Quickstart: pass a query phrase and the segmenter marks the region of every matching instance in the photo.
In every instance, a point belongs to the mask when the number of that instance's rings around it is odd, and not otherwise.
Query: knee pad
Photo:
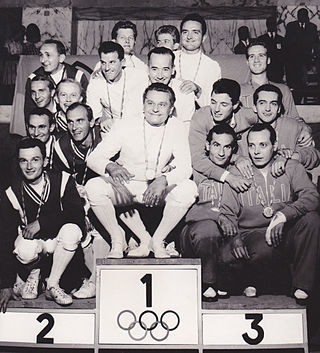
[[[19,261],[23,264],[28,264],[38,259],[38,254],[42,252],[42,249],[41,240],[35,239],[31,240],[29,239],[25,239],[21,237],[15,244],[15,248],[13,252],[16,256]]]
[[[80,242],[82,237],[82,233],[80,227],[75,224],[69,223],[64,225],[63,225],[60,230],[58,236],[58,242],[62,244],[62,247],[66,250],[70,251],[74,251],[77,249],[78,245]]]

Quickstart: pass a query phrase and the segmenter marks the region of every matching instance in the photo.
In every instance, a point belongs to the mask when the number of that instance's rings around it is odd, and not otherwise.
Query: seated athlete
[[[254,125],[249,131],[247,138],[249,156],[252,162],[253,173],[251,186],[245,193],[238,193],[226,184],[224,190],[221,201],[221,214],[218,219],[224,235],[231,238],[229,243],[222,255],[224,263],[239,262],[246,265],[246,271],[261,276],[263,270],[271,267],[274,262],[270,259],[281,256],[282,260],[290,262],[292,271],[292,279],[293,295],[298,301],[307,300],[314,286],[319,254],[320,219],[316,211],[319,204],[319,196],[315,186],[310,180],[303,166],[295,160],[288,160],[284,174],[275,178],[271,173],[271,166],[274,155],[277,150],[276,132],[270,124],[263,123]],[[251,276],[250,280],[254,287],[250,289],[250,295],[254,295],[256,288],[255,278]],[[277,268],[273,274],[281,269]]]
[[[196,185],[189,178],[191,174],[191,163],[187,136],[182,124],[175,118],[171,116],[173,110],[175,98],[173,90],[165,84],[159,83],[153,83],[145,91],[143,97],[144,117],[133,120],[119,120],[112,128],[107,139],[103,140],[89,156],[87,161],[88,167],[102,176],[88,181],[85,186],[92,209],[99,220],[111,236],[112,248],[108,258],[122,258],[126,247],[123,229],[119,226],[116,216],[115,207],[121,204],[117,195],[119,190],[126,190],[128,200],[127,204],[139,203],[151,207],[165,204],[162,219],[152,238],[145,228],[138,213],[134,213],[130,228],[140,240],[140,246],[133,250],[129,251],[128,256],[141,257],[147,257],[152,250],[156,258],[166,258],[170,257],[164,246],[164,242],[168,234],[182,218],[193,203],[197,194]],[[163,168],[169,164],[174,157],[175,168],[166,173],[162,172]],[[113,180],[118,183],[118,187],[113,186],[105,180],[106,173],[110,175]],[[119,164],[109,160],[119,152]]]
[[[94,297],[96,288],[95,281],[95,277],[96,273],[95,268],[96,258],[105,257],[109,251],[110,247],[95,228],[92,223],[88,215],[90,207],[84,188],[85,183],[90,179],[97,176],[87,165],[87,158],[101,141],[100,127],[94,124],[92,109],[88,105],[77,102],[69,106],[66,112],[66,116],[68,133],[63,135],[56,143],[55,148],[55,165],[58,169],[63,170],[71,174],[75,181],[78,192],[84,202],[84,208],[86,215],[86,236],[81,243],[84,253],[84,257],[86,265],[91,272],[90,278],[85,278],[81,287],[77,291],[73,293],[74,297],[80,299]]]
[[[186,215],[186,220],[187,224],[184,228],[181,234],[181,249],[183,257],[201,258],[203,301],[213,301],[217,300],[218,296],[226,297],[227,293],[221,290],[222,286],[221,279],[216,278],[218,275],[217,270],[219,249],[222,243],[222,238],[220,234],[216,232],[216,223],[218,218],[223,189],[224,183],[220,181],[205,177],[198,181],[198,189],[199,197],[197,203],[193,205]],[[207,138],[206,148],[210,162],[228,171],[232,155],[237,149],[237,137],[233,129],[227,124],[217,124],[209,132]]]
[[[59,285],[60,279],[72,259],[85,231],[84,214],[80,197],[77,192],[72,177],[65,173],[56,173],[52,171],[44,171],[46,153],[44,144],[38,139],[24,138],[18,144],[17,149],[19,169],[21,175],[6,191],[0,205],[3,226],[1,238],[1,264],[0,268],[1,288],[0,308],[5,309],[10,298],[15,293],[25,299],[37,299],[40,277],[41,259],[53,253],[53,261],[46,287],[46,299],[52,300],[61,305],[71,305],[72,297],[65,292]],[[24,270],[29,270],[29,274],[25,282],[18,276],[15,284],[17,260],[24,265]]]

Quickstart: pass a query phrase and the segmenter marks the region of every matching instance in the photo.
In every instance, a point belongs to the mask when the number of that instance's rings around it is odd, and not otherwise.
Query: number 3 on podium
[[[251,345],[257,345],[263,341],[264,337],[264,331],[262,327],[258,324],[263,320],[263,315],[261,314],[251,313],[249,314],[245,314],[245,319],[249,320],[253,320],[251,324],[251,328],[257,332],[257,336],[255,338],[251,338],[248,334],[248,333],[243,334],[242,336],[245,342]]]

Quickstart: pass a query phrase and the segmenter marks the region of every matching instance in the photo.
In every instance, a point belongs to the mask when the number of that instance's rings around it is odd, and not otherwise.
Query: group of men
[[[99,62],[89,80],[79,71],[65,63],[65,50],[59,41],[47,40],[40,49],[41,68],[30,75],[26,84],[25,119],[28,136],[17,144],[17,171],[12,171],[12,181],[1,196],[0,209],[1,234],[0,241],[0,309],[6,310],[10,298],[36,299],[43,287],[47,299],[62,305],[70,305],[74,299],[95,297],[95,258],[148,257],[152,251],[155,258],[169,258],[174,249],[165,247],[168,236],[185,216],[185,226],[180,235],[180,250],[183,257],[199,257],[202,261],[203,300],[212,301],[229,294],[222,268],[234,263],[243,266],[245,295],[254,296],[259,288],[258,277],[277,260],[280,266],[283,257],[292,264],[292,293],[297,300],[306,300],[311,293],[315,279],[319,245],[318,193],[305,171],[319,165],[320,155],[315,148],[309,127],[299,118],[289,89],[283,84],[273,84],[267,78],[268,52],[263,42],[252,42],[247,51],[247,60],[251,75],[250,82],[240,85],[236,81],[222,78],[219,64],[203,53],[201,46],[206,37],[206,23],[200,15],[190,14],[181,21],[180,32],[173,26],[162,26],[156,32],[157,47],[149,52],[147,66],[133,54],[137,34],[135,25],[128,21],[118,22],[112,32],[112,41],[102,42],[99,48]],[[83,282],[70,292],[63,288],[61,280],[77,253],[81,253],[80,261],[89,271],[75,273]],[[162,213],[154,232],[145,224],[143,206]],[[181,36],[181,49],[177,50]]]

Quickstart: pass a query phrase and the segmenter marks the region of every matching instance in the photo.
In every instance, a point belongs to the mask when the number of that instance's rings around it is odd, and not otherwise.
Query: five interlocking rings
[[[146,337],[148,332],[150,332],[150,336],[155,340],[160,342],[165,340],[169,336],[169,332],[175,330],[179,326],[180,322],[180,317],[176,312],[172,310],[168,310],[164,312],[161,316],[159,321],[158,315],[154,311],[150,310],[146,310],[139,315],[138,321],[134,312],[130,310],[123,310],[118,314],[117,321],[118,326],[123,330],[128,331],[129,337],[136,341],[141,341]],[[170,314],[175,315],[177,321],[176,325],[170,328],[168,324],[164,320],[165,315],[169,315]],[[120,321],[122,316],[127,313],[132,315],[132,322],[126,327],[122,325]],[[140,337],[133,337],[132,331],[136,324],[140,325],[144,332]],[[159,323],[166,332],[163,337],[156,337],[153,331],[158,325]],[[149,327],[142,319],[145,314],[149,314],[153,315],[155,320]]]

